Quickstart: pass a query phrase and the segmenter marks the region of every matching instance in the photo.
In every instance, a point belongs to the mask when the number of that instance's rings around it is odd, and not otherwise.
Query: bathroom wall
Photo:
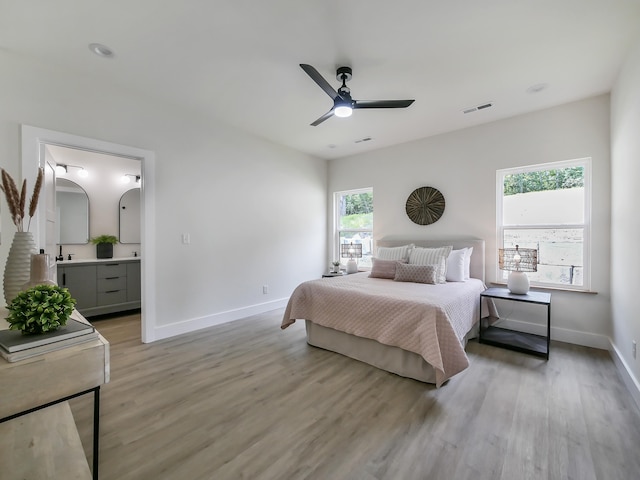
[[[67,173],[56,175],[74,182],[83,188],[89,197],[89,238],[104,234],[113,235],[119,238],[119,202],[122,195],[127,191],[133,188],[139,188],[140,184],[136,182],[135,176],[140,174],[141,165],[139,160],[125,158],[49,145],[46,150],[48,157],[52,163],[68,165]],[[68,255],[72,254],[72,259],[92,259],[96,257],[96,246],[90,243],[83,245],[62,245],[63,261],[67,261]],[[134,256],[134,252],[141,256],[141,244],[116,244],[114,248],[114,258]],[[83,167],[89,174],[85,177],[78,176],[81,169],[77,167]],[[129,179],[129,183],[123,183],[124,174]]]

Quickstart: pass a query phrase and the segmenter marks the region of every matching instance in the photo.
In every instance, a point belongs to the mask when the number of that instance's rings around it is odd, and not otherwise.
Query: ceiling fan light
[[[342,105],[335,108],[334,113],[337,117],[339,117],[343,118],[348,117],[352,115],[352,108],[349,106]]]

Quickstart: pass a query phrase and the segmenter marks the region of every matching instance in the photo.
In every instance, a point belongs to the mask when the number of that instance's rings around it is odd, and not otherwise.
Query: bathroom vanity
[[[76,309],[86,317],[119,312],[141,308],[141,284],[140,257],[134,257],[124,258],[78,260],[64,261],[57,263],[57,275],[58,285],[68,288],[73,298],[77,300]]]

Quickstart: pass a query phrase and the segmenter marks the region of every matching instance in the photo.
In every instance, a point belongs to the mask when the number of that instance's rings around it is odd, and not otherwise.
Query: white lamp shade
[[[508,278],[507,286],[511,293],[516,294],[524,294],[528,293],[530,287],[530,283],[526,273],[521,271],[512,271]]]

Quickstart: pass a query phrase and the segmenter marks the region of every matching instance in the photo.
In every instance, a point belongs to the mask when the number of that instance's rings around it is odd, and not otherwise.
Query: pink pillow
[[[407,262],[404,260],[383,260],[376,258],[372,258],[373,265],[370,273],[369,277],[374,278],[394,279],[396,275],[396,268],[398,264],[403,264]]]

